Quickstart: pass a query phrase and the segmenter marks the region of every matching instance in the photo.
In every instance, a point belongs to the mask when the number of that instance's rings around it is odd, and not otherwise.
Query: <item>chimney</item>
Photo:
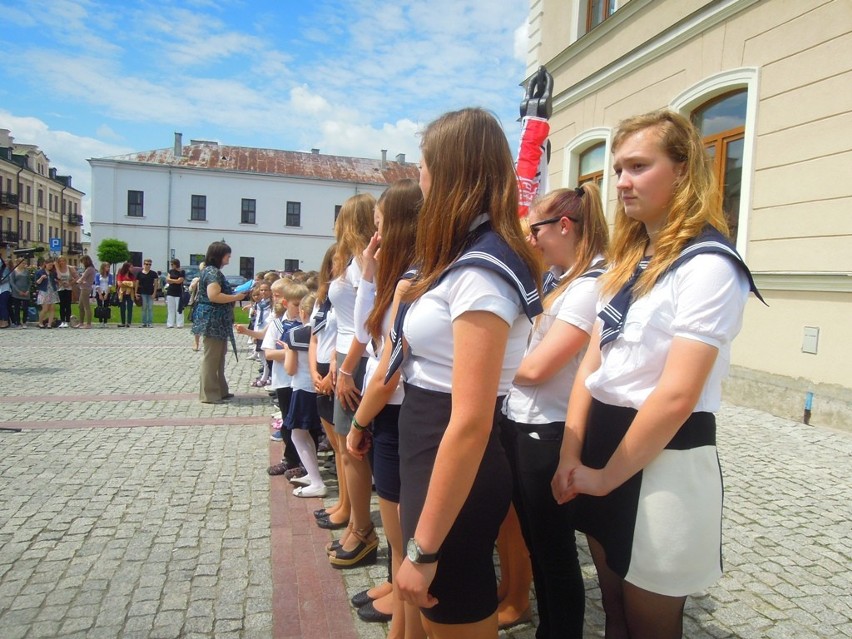
[[[174,132],[174,157],[177,158],[182,156],[182,133],[178,132]]]
[[[383,171],[387,168],[387,150],[382,148],[381,153],[381,167]]]
[[[401,153],[396,155],[396,162],[400,164],[405,164],[405,153]]]
[[[312,148],[311,151],[312,154],[317,155],[320,153],[320,149],[318,148]]]

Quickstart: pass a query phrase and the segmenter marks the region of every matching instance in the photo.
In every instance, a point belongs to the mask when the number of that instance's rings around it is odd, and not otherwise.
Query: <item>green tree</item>
[[[106,238],[98,244],[97,253],[98,259],[102,262],[106,262],[112,265],[122,262],[128,261],[130,257],[130,253],[126,242],[113,238]]]

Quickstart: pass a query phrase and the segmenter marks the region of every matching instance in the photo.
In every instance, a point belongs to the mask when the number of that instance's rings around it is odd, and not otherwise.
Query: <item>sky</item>
[[[0,77],[0,128],[10,129],[16,143],[38,144],[61,175],[72,174],[74,188],[90,193],[91,176],[87,159],[174,146],[174,132],[182,132],[185,145],[191,139],[218,141],[223,144],[301,151],[319,148],[321,153],[377,158],[385,148],[390,159],[404,152],[408,161],[419,161],[419,130],[443,112],[467,106],[484,106],[499,115],[514,153],[520,131],[517,121],[526,66],[526,0],[129,0],[0,0],[4,43]],[[82,204],[85,217],[89,208],[88,195]]]

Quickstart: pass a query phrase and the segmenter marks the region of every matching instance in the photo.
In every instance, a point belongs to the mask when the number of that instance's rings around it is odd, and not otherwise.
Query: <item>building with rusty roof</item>
[[[302,152],[223,145],[212,141],[192,140],[189,145],[182,144],[182,135],[176,132],[174,147],[110,157],[88,159],[92,169],[91,232],[94,252],[103,238],[117,238],[128,242],[133,262],[141,264],[142,257],[153,258],[155,270],[166,270],[169,259],[179,258],[182,265],[197,265],[211,242],[224,239],[232,247],[231,273],[250,277],[257,271],[275,269],[292,271],[317,269],[327,246],[334,240],[334,221],[341,206],[350,196],[366,192],[378,197],[385,188],[398,179],[419,177],[417,165],[406,161],[403,154],[389,161],[384,150],[380,159],[346,157],[321,154],[319,149]]]

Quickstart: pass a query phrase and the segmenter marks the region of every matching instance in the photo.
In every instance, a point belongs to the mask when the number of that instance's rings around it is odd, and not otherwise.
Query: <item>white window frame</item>
[[[563,182],[562,187],[569,188],[576,187],[579,177],[580,157],[586,150],[603,142],[604,148],[603,180],[601,186],[602,205],[606,219],[611,223],[609,212],[609,194],[612,159],[611,154],[611,147],[612,129],[608,127],[595,127],[585,131],[568,142],[564,149]]]
[[[750,213],[752,206],[752,193],[755,175],[755,157],[759,79],[759,69],[755,67],[745,67],[723,71],[710,76],[682,92],[670,102],[669,107],[687,117],[697,108],[716,97],[737,89],[745,89],[747,93],[745,128],[743,146],[743,159],[737,243],[736,247],[743,259],[747,259]]]

